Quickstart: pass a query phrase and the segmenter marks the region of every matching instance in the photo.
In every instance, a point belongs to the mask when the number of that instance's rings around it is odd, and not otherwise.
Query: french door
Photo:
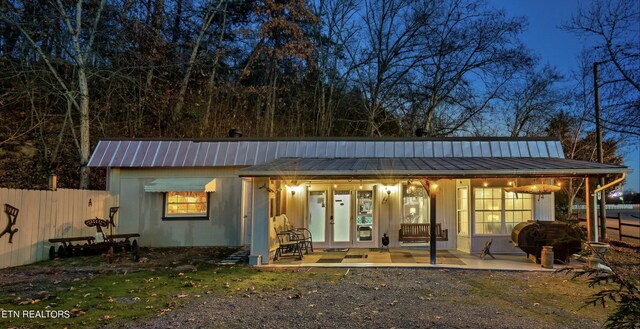
[[[333,188],[319,189],[310,188],[308,195],[308,226],[313,238],[314,244],[321,248],[377,247],[376,219],[374,215],[374,209],[373,188],[367,189],[348,185],[350,186],[338,186]],[[314,188],[323,188],[319,186]]]

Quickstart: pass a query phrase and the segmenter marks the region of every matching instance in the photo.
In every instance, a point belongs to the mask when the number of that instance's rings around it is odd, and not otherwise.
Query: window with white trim
[[[164,217],[167,218],[174,219],[187,218],[199,218],[204,219],[208,218],[208,192],[165,192]]]
[[[507,192],[505,190],[505,215],[506,233],[509,234],[517,224],[531,220],[532,220],[532,195],[530,194]]]
[[[502,188],[474,188],[475,206],[475,234],[502,234]]]
[[[509,235],[517,224],[531,220],[533,217],[533,202],[531,194],[505,192],[502,188],[474,188],[474,198],[475,234],[480,235]]]
[[[469,191],[467,187],[459,187],[457,190],[457,217],[458,235],[468,235],[469,219],[469,212],[468,208],[469,202]]]
[[[429,205],[429,199],[426,190],[421,185],[403,185],[403,216],[402,223],[428,223]]]

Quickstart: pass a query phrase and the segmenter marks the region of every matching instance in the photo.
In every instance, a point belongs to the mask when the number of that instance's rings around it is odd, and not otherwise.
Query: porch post
[[[436,264],[436,188],[432,187],[429,191],[429,195],[430,205],[430,264]]]
[[[590,202],[589,181],[589,177],[585,177],[585,215],[587,231],[587,241],[593,241],[592,232],[591,213]]]
[[[261,257],[261,264],[265,265],[269,263],[269,211],[269,191],[263,186],[269,186],[269,178],[254,178],[253,189],[253,197],[254,203],[252,209],[253,213],[251,243],[251,252],[250,257]]]
[[[430,247],[430,264],[436,264],[436,194],[438,188],[436,182],[425,179],[418,179],[427,192],[429,196],[430,205],[429,209],[430,209],[429,219],[430,237],[429,241]]]

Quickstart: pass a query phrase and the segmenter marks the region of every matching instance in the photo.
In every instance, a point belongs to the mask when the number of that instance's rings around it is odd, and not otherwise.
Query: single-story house
[[[554,220],[554,193],[542,195],[507,192],[508,187],[540,184],[557,185],[571,177],[592,177],[629,172],[628,167],[565,159],[560,141],[543,138],[290,138],[268,139],[231,138],[218,140],[169,140],[107,139],[99,141],[89,162],[89,167],[107,167],[107,188],[120,208],[118,231],[141,233],[139,244],[150,247],[189,246],[251,246],[251,254],[263,264],[269,264],[275,248],[273,221],[276,215],[285,214],[293,226],[309,228],[316,248],[375,248],[380,246],[383,234],[388,234],[391,247],[425,245],[433,240],[421,239],[409,230],[434,222],[438,227],[436,249],[454,249],[471,253],[480,252],[487,239],[493,239],[492,253],[520,253],[510,241],[511,229],[520,222],[531,220]]]

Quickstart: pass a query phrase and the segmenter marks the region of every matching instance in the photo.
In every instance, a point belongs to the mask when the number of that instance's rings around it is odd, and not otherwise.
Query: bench
[[[399,231],[399,241],[406,242],[430,242],[430,224],[422,223],[424,224],[401,223],[401,227]],[[436,241],[448,241],[448,229],[443,230],[441,224],[437,222],[436,227]]]

